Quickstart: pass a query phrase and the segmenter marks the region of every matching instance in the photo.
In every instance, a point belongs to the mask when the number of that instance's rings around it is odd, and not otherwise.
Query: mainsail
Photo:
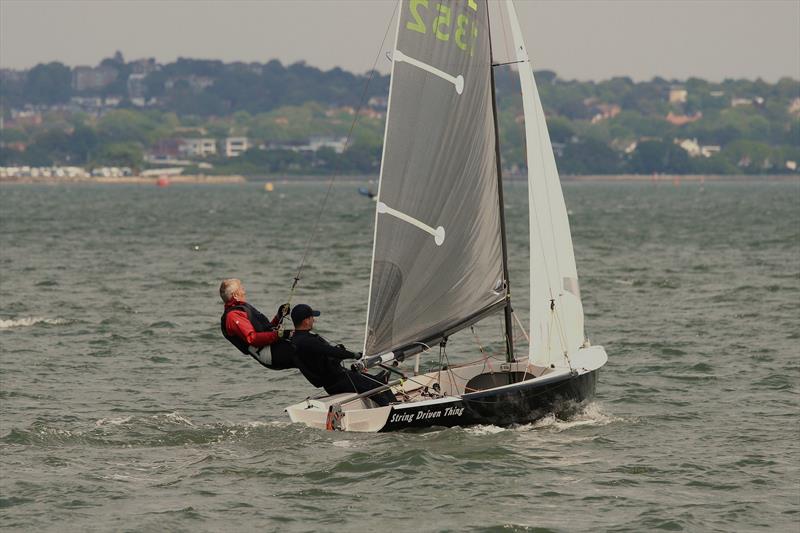
[[[557,364],[569,363],[565,359],[584,343],[584,319],[572,242],[566,208],[542,106],[512,0],[507,0],[506,4],[514,45],[521,84],[525,124],[529,190],[531,315],[530,322],[530,361]]]
[[[491,67],[487,4],[476,0],[402,1],[393,60],[388,112],[377,206],[366,337],[364,350],[365,356],[406,349],[420,343],[431,343],[506,305],[507,291],[504,276],[495,134],[492,107]]]

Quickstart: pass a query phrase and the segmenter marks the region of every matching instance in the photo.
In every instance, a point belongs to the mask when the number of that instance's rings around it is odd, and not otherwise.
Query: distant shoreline
[[[695,181],[699,182],[710,181],[726,182],[731,181],[743,182],[748,181],[783,181],[800,180],[800,174],[733,175],[698,175],[692,174],[686,175],[660,174],[656,175],[626,174],[619,175],[560,175],[561,181],[570,182],[592,182],[609,181],[652,182]],[[251,183],[262,183],[271,182],[275,184],[300,183],[328,183],[332,175],[276,175],[274,176],[248,176],[247,181]],[[361,183],[372,182],[377,186],[378,176],[350,175],[334,175],[336,183]],[[518,182],[528,180],[526,175],[511,175],[505,174],[503,177],[504,181]]]
[[[76,177],[72,178],[42,177],[30,177],[8,178],[0,180],[0,184],[42,184],[51,185],[74,184],[93,184],[128,185],[132,184],[147,185],[156,185],[160,183],[164,185],[183,184],[240,184],[247,183],[247,179],[241,175],[219,176],[197,175],[168,176],[165,181],[163,178],[144,176],[102,177]]]
[[[696,182],[756,182],[793,181],[800,180],[800,174],[741,175],[648,175],[625,174],[621,175],[560,175],[561,182],[673,182],[677,181]],[[271,182],[277,185],[296,183],[328,183],[332,177],[319,175],[309,176],[301,176],[249,176],[246,180],[250,183],[262,183]],[[347,183],[360,184],[371,182],[377,187],[378,176],[340,176],[336,175],[335,179],[336,183]],[[527,175],[504,175],[503,180],[509,182],[527,182]]]
[[[691,174],[687,175],[671,174],[646,175],[628,174],[622,175],[569,175],[561,176],[562,181],[619,181],[642,182],[668,182],[679,181],[702,182],[706,181],[729,182],[760,181],[783,181],[800,180],[800,174],[743,175],[699,175]],[[512,180],[526,180],[524,176],[508,178]]]
[[[79,184],[129,185],[170,185],[193,184],[223,185],[272,182],[278,185],[297,183],[307,184],[322,183],[329,183],[332,177],[340,184],[358,184],[372,182],[377,188],[377,176],[344,175],[340,176],[308,175],[277,176],[207,175],[168,176],[165,182],[162,178],[146,176],[65,178],[47,177],[25,177],[0,179],[0,185],[9,184],[24,184],[60,185]],[[559,178],[564,182],[574,183],[581,182],[645,182],[662,183],[695,182],[759,182],[796,181],[800,180],[800,174],[746,175],[648,175],[624,174],[622,175],[563,175]],[[528,178],[523,175],[506,175],[503,180],[511,182],[523,182]]]

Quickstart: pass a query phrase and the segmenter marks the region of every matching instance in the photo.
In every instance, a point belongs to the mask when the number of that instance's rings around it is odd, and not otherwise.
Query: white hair
[[[235,278],[230,278],[222,281],[219,290],[220,296],[224,303],[228,303],[233,298],[235,293],[241,288],[242,284],[240,280]]]

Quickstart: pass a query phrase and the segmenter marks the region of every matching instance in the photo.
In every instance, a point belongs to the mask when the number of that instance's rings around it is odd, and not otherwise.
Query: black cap
[[[298,324],[308,317],[315,316],[320,316],[320,312],[312,309],[309,305],[305,304],[298,304],[292,309],[291,313],[291,317],[294,324]]]

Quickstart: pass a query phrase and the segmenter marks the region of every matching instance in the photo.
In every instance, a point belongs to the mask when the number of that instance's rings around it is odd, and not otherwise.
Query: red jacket
[[[269,332],[256,332],[253,327],[248,317],[246,312],[237,309],[230,312],[226,315],[225,327],[228,333],[239,337],[252,346],[259,348],[274,343],[279,339],[279,335],[277,331]],[[238,305],[242,305],[241,301],[234,299],[224,305],[226,309]],[[270,322],[277,327],[279,320],[278,314]]]

